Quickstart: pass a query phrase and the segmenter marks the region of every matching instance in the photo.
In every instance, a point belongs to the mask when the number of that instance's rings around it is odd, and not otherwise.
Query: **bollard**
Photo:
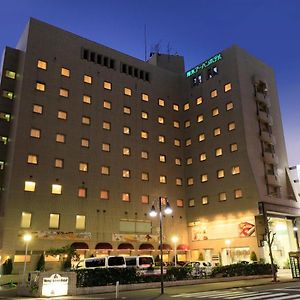
[[[119,281],[117,281],[116,284],[116,299],[118,299],[119,295]]]

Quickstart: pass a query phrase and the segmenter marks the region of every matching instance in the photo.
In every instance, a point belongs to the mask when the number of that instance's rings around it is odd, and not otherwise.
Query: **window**
[[[183,207],[184,205],[184,203],[182,199],[177,199],[176,202],[176,206],[179,207]]]
[[[237,151],[238,149],[238,147],[236,143],[232,143],[234,144],[230,144],[230,151],[233,152]]]
[[[216,157],[221,156],[222,156],[223,153],[222,148],[216,148],[215,151],[215,155]]]
[[[143,92],[141,97],[143,101],[149,101],[149,97],[146,93],[145,95]]]
[[[160,175],[159,180],[160,183],[165,184],[167,183],[167,177],[164,175]]]
[[[201,133],[198,137],[199,142],[206,140],[205,139],[205,134],[203,133]]]
[[[149,173],[145,172],[142,172],[141,176],[141,180],[146,181],[150,180],[149,179]]]
[[[181,143],[182,142],[178,139],[174,139],[174,145],[178,147],[180,147]]]
[[[217,127],[219,128],[215,128],[213,131],[213,135],[216,136],[220,135],[221,133],[221,128]]]
[[[182,162],[181,164],[181,158],[175,158],[175,165],[181,166]]]
[[[91,96],[85,95],[83,95],[82,101],[84,102],[82,103],[91,104]]]
[[[86,116],[82,116],[81,121],[82,124],[85,125],[90,125],[91,124],[91,120],[90,117]]]
[[[106,152],[110,152],[110,144],[106,143],[102,143],[102,151]]]
[[[227,199],[226,193],[225,192],[221,192],[220,194],[219,192],[219,201],[226,201]]]
[[[175,111],[179,111],[179,105],[177,104],[173,104],[173,110]]]
[[[128,169],[123,169],[122,173],[122,177],[125,178],[130,178],[130,170]]]
[[[189,103],[185,103],[183,109],[185,110],[183,111],[189,110],[190,106]]]
[[[91,84],[92,84],[92,77],[88,75],[84,75],[83,78],[84,83]]]
[[[218,170],[217,173],[217,178],[224,178],[225,174],[224,170],[222,169],[220,170]]]
[[[130,127],[124,126],[123,129],[123,134],[130,135],[131,130]]]
[[[0,136],[0,143],[3,143],[5,146],[8,142],[8,137],[4,136]]]
[[[164,107],[165,105],[165,101],[162,99],[158,99],[158,105]]]
[[[66,120],[67,118],[67,112],[63,111],[58,111],[57,114],[57,118],[59,119]]]
[[[109,200],[109,191],[107,190],[101,190],[100,193],[100,199],[103,200]]]
[[[42,130],[38,129],[31,128],[30,132],[30,136],[34,138],[38,138],[38,140],[41,136],[41,131]]]
[[[64,164],[64,160],[59,158],[56,158],[54,162],[55,169],[56,168],[63,168]]]
[[[191,207],[195,207],[195,200],[193,199],[189,199],[188,202],[188,206]]]
[[[35,191],[36,186],[36,182],[30,181],[25,181],[24,191],[33,192]]]
[[[8,70],[6,70],[5,73],[5,77],[11,79],[15,79],[16,77],[16,73],[12,71]]]
[[[142,111],[141,114],[141,118],[144,119],[148,119],[148,113],[144,111]]]
[[[202,196],[201,199],[201,201],[203,205],[207,205],[209,202],[208,196]]]
[[[189,177],[188,179],[187,177],[187,184],[188,186],[192,186],[194,183],[194,178],[193,177]]]
[[[89,146],[89,139],[83,138],[81,140],[81,146],[84,147],[88,148]]]
[[[208,175],[206,174],[202,174],[201,177],[201,182],[207,182],[208,180]]]
[[[214,108],[212,111],[212,115],[213,117],[219,115],[219,109],[218,108]]]
[[[145,204],[149,204],[149,195],[142,195],[141,198],[141,203]]]
[[[203,98],[202,97],[198,97],[196,100],[196,105],[199,105],[203,103]]]
[[[126,88],[125,86],[124,91],[124,95],[131,96],[132,94],[132,90],[130,88]]]
[[[227,92],[231,90],[232,88],[231,83],[228,83],[224,85],[224,92]]]
[[[191,165],[192,163],[192,158],[190,157],[186,159],[186,163],[187,165]]]
[[[64,88],[60,88],[59,92],[59,96],[67,98],[68,96],[69,98],[69,91],[68,90]]]
[[[1,119],[7,122],[10,122],[11,118],[11,115],[7,113],[3,112],[0,112],[0,119]]]
[[[86,172],[88,172],[88,163],[84,162],[80,162],[79,165],[79,171]]]
[[[56,133],[56,142],[61,143],[65,143],[65,135],[63,134],[58,133],[57,135]]]
[[[159,155],[159,161],[165,163],[166,161],[166,155],[161,155],[163,154]]]
[[[228,102],[226,105],[226,110],[228,111],[233,109],[234,107],[234,106],[233,102]]]
[[[216,66],[213,67],[208,69],[207,72],[207,79],[211,79],[212,78],[218,74],[218,67]]]
[[[110,130],[111,128],[111,123],[106,121],[103,121],[102,126],[103,129],[106,130]]]
[[[186,120],[184,123],[185,128],[187,128],[191,126],[191,124],[190,120]]]
[[[61,75],[66,77],[70,77],[70,70],[66,68],[62,67],[61,70]]]
[[[32,111],[35,113],[40,114],[44,113],[43,112],[43,106],[35,104],[34,103]]]
[[[238,189],[234,190],[234,195],[235,199],[238,199],[243,197],[243,194],[241,189]]]
[[[142,151],[141,154],[141,158],[144,159],[148,159],[149,157],[149,155],[147,151]]]
[[[240,174],[240,167],[238,166],[233,166],[231,169],[232,176],[233,175]]]
[[[104,175],[109,175],[110,173],[110,167],[108,166],[101,166],[101,174]]]
[[[144,139],[148,139],[148,132],[144,131],[141,131],[141,138]]]
[[[44,92],[46,90],[46,86],[45,83],[40,82],[36,82],[36,90]]]
[[[236,127],[235,122],[230,122],[228,125],[228,131],[236,130],[235,129]]]
[[[185,146],[190,146],[192,144],[192,140],[190,139],[186,139],[185,142]]]
[[[122,193],[122,201],[126,202],[130,202],[130,193]]]
[[[46,70],[47,68],[47,62],[42,60],[38,60],[37,65],[38,68],[41,69]]]
[[[158,118],[158,123],[160,124],[164,124],[165,122],[165,118],[160,116]]]
[[[217,90],[212,90],[210,94],[211,98],[213,98],[217,97],[218,93],[217,94]]]
[[[129,147],[123,147],[123,155],[126,156],[130,156],[130,152],[131,152]]]
[[[123,113],[126,114],[130,115],[131,113],[131,108],[130,107],[124,106],[123,109]]]
[[[180,122],[178,121],[173,121],[173,127],[176,128],[180,128]]]
[[[106,100],[104,100],[103,104],[103,108],[110,110],[111,110],[112,106],[111,102],[110,102]]]
[[[49,219],[49,228],[52,229],[58,229],[59,227],[60,214],[57,214],[51,213]]]
[[[104,89],[108,90],[112,90],[112,84],[110,82],[104,81],[103,86]]]
[[[87,188],[83,187],[79,187],[78,190],[78,197],[81,198],[86,198],[87,196]]]
[[[197,118],[197,122],[200,123],[204,121],[204,117],[201,113],[201,115],[198,115]]]
[[[85,226],[86,218],[84,215],[76,215],[76,222],[75,226],[76,230],[85,230]]]
[[[14,97],[14,93],[13,92],[4,90],[2,96],[3,94],[3,97],[8,99],[13,100]]]
[[[159,143],[165,143],[165,136],[161,135],[159,135],[158,138]]]
[[[27,163],[32,164],[38,164],[38,156],[34,154],[29,154],[27,157]]]
[[[62,194],[62,185],[58,184],[52,184],[52,194],[58,195]]]
[[[182,178],[176,178],[175,180],[175,184],[178,186],[182,186]]]
[[[201,161],[205,161],[207,158],[207,157],[206,153],[201,153],[199,156],[199,160]]]
[[[4,161],[0,161],[0,170],[4,170],[5,162]]]
[[[21,217],[21,222],[20,227],[23,228],[30,228],[31,224],[31,222],[32,214],[28,212],[22,212]]]

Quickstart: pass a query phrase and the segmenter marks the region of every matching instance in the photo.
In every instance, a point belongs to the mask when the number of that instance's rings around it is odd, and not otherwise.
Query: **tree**
[[[198,257],[199,261],[203,261],[204,259],[203,253],[201,251],[199,254],[199,259]]]
[[[2,268],[3,266],[3,275],[8,275],[12,273],[13,266],[12,261],[13,260],[9,258],[3,263]]]
[[[45,267],[45,261],[44,254],[41,254],[41,255],[37,263],[36,268],[37,271],[44,271]]]
[[[250,260],[253,261],[257,261],[257,256],[255,252],[253,250],[250,255]]]

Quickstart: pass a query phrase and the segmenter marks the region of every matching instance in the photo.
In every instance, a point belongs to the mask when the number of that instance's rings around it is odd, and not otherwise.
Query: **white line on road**
[[[278,297],[280,298],[276,297],[271,299],[274,300],[278,300],[293,299],[297,299],[295,300],[299,299],[298,300],[300,299],[299,295],[287,295],[289,296]]]
[[[274,300],[279,298],[275,298],[274,296],[283,296],[288,295],[287,293],[283,293],[273,294],[269,292],[270,293],[267,293],[267,295],[263,295],[262,297],[262,294],[266,294],[266,293],[258,293],[258,295],[256,296],[251,296],[247,298],[243,299],[245,300],[249,300],[264,299],[271,297],[270,299]]]

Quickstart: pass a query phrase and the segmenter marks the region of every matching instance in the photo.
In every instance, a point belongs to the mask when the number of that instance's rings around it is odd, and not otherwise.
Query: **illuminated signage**
[[[42,292],[42,296],[48,296],[46,297],[57,296],[63,296],[68,294],[68,284],[69,278],[67,277],[63,277],[58,274],[54,274],[49,277],[45,278],[43,278]]]
[[[220,52],[219,54],[218,54],[202,63],[198,65],[192,69],[186,72],[186,77],[190,77],[191,76],[208,67],[214,63],[221,60],[222,58],[222,56]]]

